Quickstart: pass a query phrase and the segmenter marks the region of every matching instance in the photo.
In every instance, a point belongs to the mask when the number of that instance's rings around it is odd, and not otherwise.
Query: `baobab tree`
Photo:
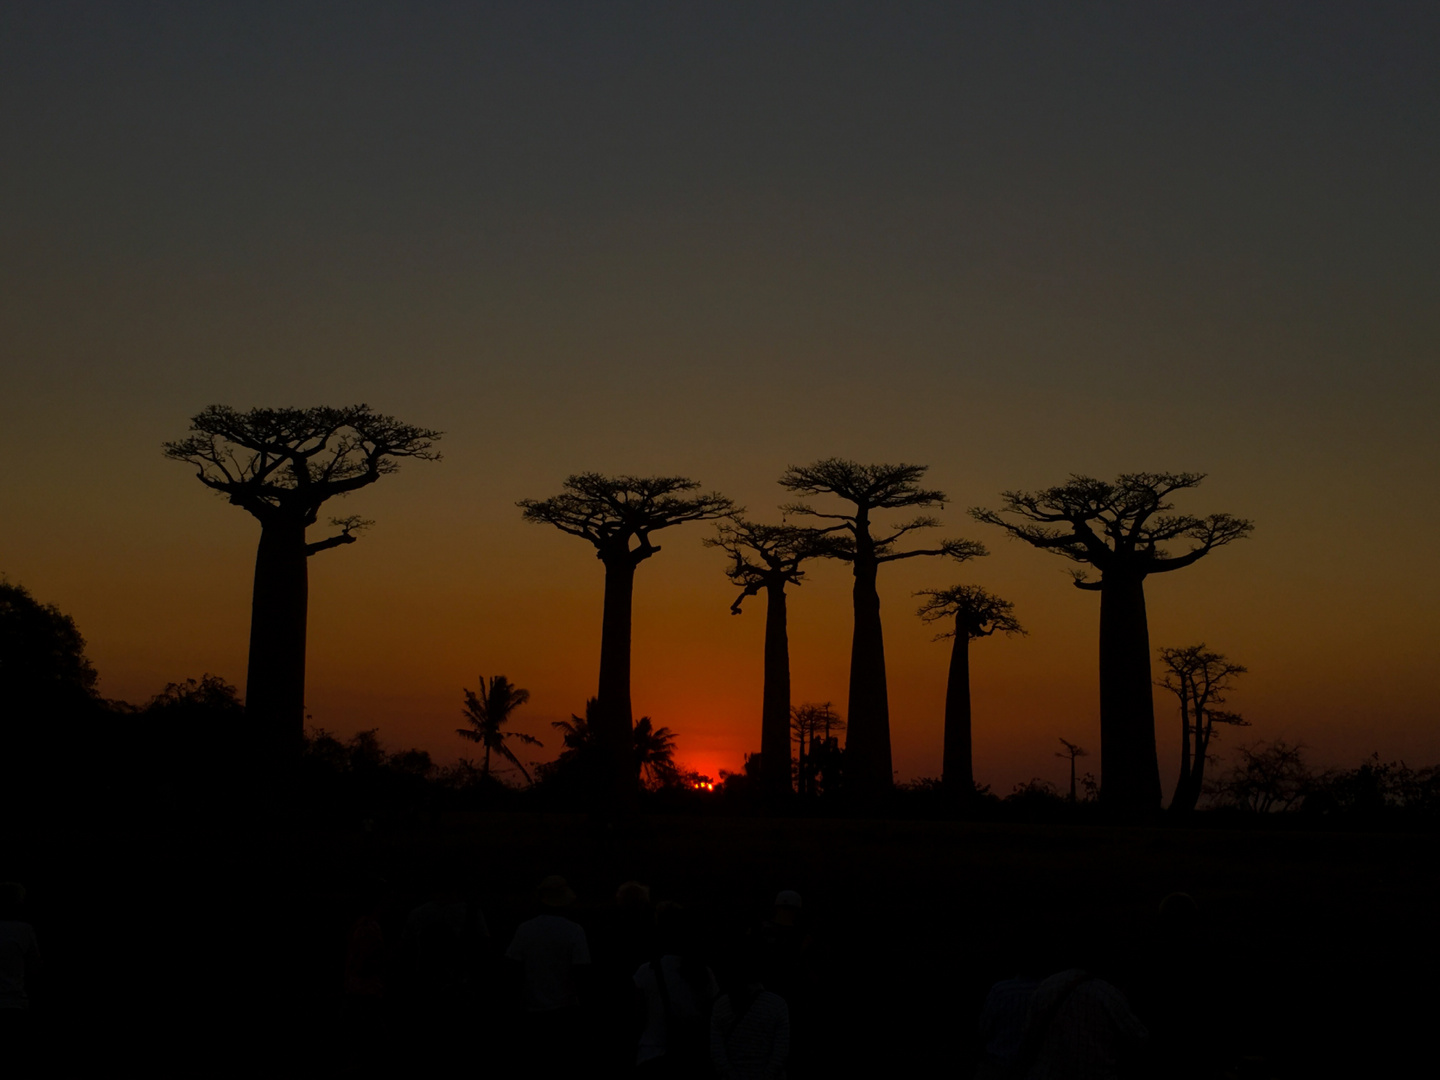
[[[767,799],[778,802],[791,794],[790,757],[789,753],[790,693],[786,585],[799,584],[805,575],[800,565],[808,559],[832,555],[839,550],[839,539],[811,529],[787,525],[760,525],[737,516],[717,524],[717,535],[704,543],[722,549],[732,560],[725,574],[742,589],[731,607],[732,614],[741,614],[744,600],[765,590],[767,606],[765,627],[761,733],[761,787]]]
[[[975,793],[973,766],[969,650],[970,642],[999,632],[1007,635],[1024,634],[1024,630],[1013,615],[1013,605],[978,586],[961,584],[942,590],[922,590],[915,595],[928,597],[916,612],[923,621],[953,620],[952,628],[937,635],[936,640],[953,639],[947,683],[944,719],[942,759],[942,786],[951,800],[969,800]]]
[[[1004,528],[1011,536],[1099,571],[1100,579],[1092,582],[1084,569],[1071,571],[1076,588],[1100,592],[1101,798],[1117,815],[1143,820],[1158,811],[1161,796],[1155,740],[1150,651],[1144,591],[1146,577],[1188,567],[1217,548],[1248,536],[1253,523],[1224,513],[1202,517],[1172,514],[1171,494],[1200,485],[1204,473],[1132,473],[1111,482],[1073,474],[1065,484],[1035,492],[1009,491],[1002,493],[1006,505],[1000,510],[973,509],[976,520]],[[1171,556],[1164,545],[1181,539],[1192,542],[1187,551]]]
[[[433,448],[440,432],[405,424],[361,406],[237,410],[227,406],[211,405],[192,419],[189,437],[164,444],[165,457],[195,466],[200,482],[257,518],[261,527],[254,577],[245,706],[248,719],[279,755],[299,752],[304,732],[304,699],[309,557],[356,541],[358,532],[369,523],[354,516],[330,519],[339,532],[313,543],[305,535],[326,502],[361,489],[396,470],[402,457],[436,461],[441,456]]]
[[[853,595],[854,623],[849,681],[846,782],[857,792],[868,796],[890,789],[893,777],[884,650],[877,580],[879,565],[909,558],[947,555],[962,561],[986,553],[982,544],[967,540],[947,539],[934,548],[899,550],[896,545],[908,533],[939,526],[937,518],[924,514],[884,529],[871,519],[877,511],[941,505],[945,497],[941,491],[920,488],[919,482],[929,467],[904,464],[865,465],[833,457],[809,465],[788,467],[779,482],[784,489],[806,496],[830,494],[854,505],[851,513],[824,513],[802,502],[782,507],[786,514],[809,516],[838,523],[818,530],[841,541],[830,556],[851,563],[854,578]]]
[[[481,772],[482,782],[489,779],[492,750],[499,754],[518,768],[528,784],[533,782],[528,771],[506,744],[506,740],[514,738],[528,745],[544,746],[538,738],[521,732],[502,730],[515,710],[529,701],[530,691],[514,686],[504,675],[492,676],[487,689],[485,678],[481,677],[478,692],[464,688],[465,702],[463,714],[470,727],[456,729],[457,735],[481,745],[484,750]]]
[[[517,503],[526,521],[548,524],[591,543],[606,571],[596,724],[596,734],[604,765],[603,790],[612,810],[630,806],[637,791],[638,771],[633,760],[630,673],[633,581],[637,566],[661,550],[652,540],[654,533],[683,523],[717,519],[736,512],[731,500],[717,493],[695,494],[699,483],[682,477],[608,477],[595,473],[581,473],[566,478],[562,493],[546,500],[522,500]]]
[[[1060,739],[1065,750],[1054,754],[1059,758],[1068,759],[1070,776],[1068,800],[1072,803],[1077,802],[1076,760],[1081,757],[1088,756],[1088,751],[1082,747],[1062,737]]]
[[[1223,705],[1236,677],[1247,672],[1246,666],[1232,662],[1223,654],[1208,650],[1203,642],[1192,646],[1160,649],[1160,657],[1164,672],[1157,684],[1175,694],[1178,700],[1182,733],[1180,772],[1170,806],[1171,812],[1183,816],[1193,811],[1202,792],[1209,745],[1215,733],[1215,725],[1250,726],[1241,715],[1217,707]]]

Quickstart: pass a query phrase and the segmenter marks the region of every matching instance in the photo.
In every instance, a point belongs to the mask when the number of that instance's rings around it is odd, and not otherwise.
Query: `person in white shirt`
[[[539,884],[536,895],[542,910],[537,916],[519,925],[504,957],[513,964],[518,981],[522,1008],[526,1016],[527,1054],[541,1069],[555,1075],[578,1064],[581,1036],[581,972],[592,963],[585,930],[566,913],[575,903],[576,895],[562,876],[550,876]]]
[[[632,979],[643,1004],[645,1023],[635,1060],[639,1072],[670,1076],[702,1075],[709,1052],[709,1023],[711,1007],[720,990],[710,969],[700,960],[692,924],[686,912],[677,905],[661,903],[656,909],[657,957],[637,967]]]

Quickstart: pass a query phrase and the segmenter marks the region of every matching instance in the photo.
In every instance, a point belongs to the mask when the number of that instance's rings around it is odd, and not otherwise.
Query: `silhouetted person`
[[[0,882],[0,1075],[19,1078],[34,1075],[36,1046],[31,1009],[31,995],[35,978],[40,968],[40,954],[37,937],[33,926],[21,918],[26,891],[18,882]]]
[[[542,912],[519,926],[504,956],[515,965],[524,1017],[524,1057],[533,1062],[539,1075],[555,1075],[578,1066],[582,1029],[580,984],[581,972],[592,963],[585,930],[568,915],[577,897],[564,878],[557,875],[542,879],[535,894]]]
[[[1083,969],[1071,968],[1044,979],[1034,993],[1017,1063],[1025,1080],[1109,1080],[1120,1076],[1121,1062],[1135,1054],[1147,1037],[1147,1030],[1131,1011],[1123,994],[1114,986]]]
[[[1159,905],[1145,982],[1148,995],[1144,1017],[1152,1032],[1148,1053],[1155,1071],[1175,1080],[1213,1075],[1219,1055],[1215,1048],[1223,1033],[1217,1031],[1217,1009],[1227,999],[1211,974],[1211,965],[1186,962],[1185,958],[1203,954],[1208,945],[1198,905],[1189,894],[1176,892],[1166,896]]]
[[[726,966],[724,984],[713,1010],[710,1031],[711,1065],[720,1080],[783,1080],[790,1051],[790,1019],[788,1006],[782,997],[766,988],[760,977],[760,960],[749,941],[738,948]]]
[[[410,1036],[413,1052],[438,1064],[456,1056],[446,1050],[454,1045],[457,1029],[470,1026],[466,1013],[474,1006],[473,976],[490,933],[479,907],[465,899],[457,881],[446,881],[435,892],[434,897],[412,910],[406,918],[401,939],[410,1009]]]
[[[1032,971],[1023,970],[1010,977],[993,984],[987,993],[979,1023],[982,1046],[982,1056],[976,1071],[976,1080],[1004,1080],[1015,1075],[1015,1070],[1020,1058],[1023,1037],[1033,997],[1042,980]]]
[[[632,981],[643,999],[644,1023],[635,1062],[642,1076],[671,1078],[699,1078],[709,1075],[711,1008],[720,991],[714,975],[701,958],[695,926],[687,912],[673,904],[661,904],[656,911],[657,954],[635,970]]]
[[[602,1067],[617,1071],[627,1070],[634,1065],[636,1019],[633,978],[637,966],[654,955],[655,911],[648,886],[636,881],[626,881],[617,888],[611,905],[604,909],[592,924],[591,944],[596,1026],[595,1052]]]
[[[347,1074],[369,1075],[384,1069],[390,1050],[390,1029],[388,1012],[387,981],[389,958],[382,918],[390,900],[390,889],[382,882],[374,882],[362,894],[359,912],[351,923],[347,933],[342,994],[341,1028],[343,1069]]]

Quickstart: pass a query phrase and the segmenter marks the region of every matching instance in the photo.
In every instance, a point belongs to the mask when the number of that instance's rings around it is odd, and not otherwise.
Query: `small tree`
[[[1304,759],[1304,744],[1290,744],[1281,739],[1268,744],[1263,742],[1238,748],[1239,761],[1225,774],[1206,786],[1206,792],[1214,797],[1219,803],[1258,813],[1268,813],[1288,810],[1300,802],[1309,791],[1313,779]]]
[[[1187,567],[1219,547],[1250,535],[1253,523],[1224,513],[1201,517],[1172,514],[1171,494],[1200,485],[1204,473],[1131,473],[1110,482],[1072,474],[1068,483],[1036,492],[1006,491],[1002,510],[972,509],[974,519],[1005,529],[1010,536],[1099,571],[1100,581],[1090,581],[1085,570],[1072,571],[1075,587],[1100,592],[1101,799],[1120,814],[1133,820],[1147,819],[1158,810],[1161,796],[1154,729],[1154,715],[1144,583],[1146,577]],[[1172,557],[1165,545],[1182,538],[1192,542],[1188,550]]]
[[[598,722],[599,706],[596,698],[587,699],[584,717],[572,714],[569,720],[552,721],[552,726],[562,733],[562,753],[549,770],[550,775],[567,777],[587,789],[605,763]],[[635,722],[631,737],[631,754],[635,772],[646,786],[653,789],[677,782],[679,773],[674,759],[676,736],[667,726],[655,727],[650,717],[643,716]]]
[[[638,774],[631,751],[633,740],[630,683],[630,662],[633,584],[636,567],[661,549],[652,540],[654,533],[683,523],[722,518],[736,511],[732,501],[716,493],[693,495],[699,484],[682,477],[606,477],[593,472],[567,477],[562,493],[546,500],[521,500],[518,504],[526,521],[548,524],[591,543],[605,569],[605,585],[597,713],[597,735],[605,772],[604,791],[611,810],[631,806],[637,790]]]
[[[518,768],[528,784],[532,782],[529,772],[506,744],[507,739],[516,739],[528,745],[543,746],[539,739],[525,733],[502,730],[512,713],[529,700],[530,691],[513,686],[504,675],[490,677],[488,690],[485,681],[481,676],[478,693],[464,688],[465,702],[463,714],[470,727],[456,730],[457,735],[483,746],[484,752],[480,774],[482,783],[489,778],[492,751],[498,753]]]
[[[839,549],[839,540],[814,529],[753,523],[737,515],[717,525],[717,535],[704,543],[721,549],[732,559],[726,576],[743,590],[731,606],[732,614],[741,614],[743,601],[765,589],[767,606],[765,633],[761,734],[761,788],[772,804],[791,794],[788,722],[791,718],[786,585],[799,584],[805,575],[800,565],[810,558],[834,556]]]
[[[853,506],[852,513],[824,513],[804,503],[786,505],[784,512],[837,522],[819,531],[837,536],[841,543],[830,556],[851,563],[854,578],[853,597],[854,622],[847,708],[850,728],[847,738],[847,782],[864,795],[889,790],[894,783],[883,638],[877,580],[879,565],[908,558],[947,555],[962,561],[985,553],[984,546],[969,540],[946,540],[934,548],[899,550],[896,544],[909,533],[938,526],[938,518],[923,514],[875,534],[872,514],[878,511],[942,505],[944,493],[918,486],[928,467],[904,464],[863,465],[837,457],[788,468],[780,480],[781,487],[804,496],[833,495]]]
[[[440,432],[403,424],[362,404],[343,408],[323,407],[237,410],[227,406],[212,405],[192,418],[190,436],[164,445],[165,457],[195,466],[200,482],[254,516],[262,525],[255,567],[245,702],[248,717],[261,739],[286,756],[298,754],[303,744],[306,634],[308,601],[308,559],[322,551],[354,542],[366,522],[355,516],[330,519],[340,532],[312,543],[305,536],[326,501],[352,493],[397,470],[400,459],[439,460],[433,446]]]
[[[795,768],[797,789],[801,796],[810,797],[819,794],[828,786],[833,788],[840,762],[841,755],[838,744],[838,735],[845,730],[846,724],[835,711],[830,702],[820,703],[807,703],[793,707],[791,712],[790,733],[796,744]]]
[[[952,628],[937,635],[936,640],[953,639],[947,683],[944,720],[942,760],[942,786],[948,798],[968,800],[975,794],[973,766],[969,651],[970,641],[1000,632],[1009,635],[1026,633],[1013,615],[1012,604],[975,585],[958,585],[942,590],[923,590],[915,595],[928,597],[916,612],[926,623],[948,618],[953,621]]]
[[[1223,654],[1207,650],[1204,643],[1181,648],[1162,648],[1159,653],[1165,672],[1157,684],[1177,695],[1182,737],[1180,771],[1171,802],[1171,811],[1183,816],[1194,810],[1203,789],[1208,751],[1217,725],[1248,726],[1248,722],[1239,714],[1219,709],[1233,685],[1234,678],[1248,671],[1244,666],[1230,661]]]
[[[1060,739],[1065,749],[1061,752],[1057,752],[1055,756],[1069,761],[1069,801],[1074,804],[1077,800],[1076,758],[1088,756],[1088,752],[1084,748],[1061,737]]]

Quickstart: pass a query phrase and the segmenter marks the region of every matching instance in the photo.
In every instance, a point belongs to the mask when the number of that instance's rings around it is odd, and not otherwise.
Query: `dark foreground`
[[[337,1075],[344,1057],[339,994],[346,929],[367,884],[383,879],[392,893],[386,933],[446,874],[459,872],[479,898],[499,952],[531,909],[530,889],[546,874],[565,874],[579,894],[576,919],[598,930],[619,883],[636,879],[699,913],[717,932],[763,916],[778,889],[799,890],[813,934],[815,977],[792,1076],[969,1074],[976,1050],[974,1029],[986,988],[1036,951],[1051,968],[1080,960],[1124,989],[1143,1019],[1155,973],[1201,981],[1203,1008],[1192,1024],[1196,1048],[1240,1076],[1314,1076],[1349,1069],[1377,1075],[1420,1054],[1435,1017],[1440,876],[1436,836],[1196,831],[879,821],[647,818],[617,830],[574,817],[475,815],[412,830],[225,833],[96,830],[4,837],[0,876],[25,881],[47,966],[36,1009],[43,1059],[59,1075],[123,1064],[161,1075]],[[527,1075],[501,964],[492,962],[455,1018],[417,1038],[398,1018],[386,1051],[370,1058],[380,1075],[427,1075],[437,1041],[468,1074]],[[1160,898],[1179,890],[1194,896],[1203,918],[1192,940],[1158,942],[1155,914]]]

